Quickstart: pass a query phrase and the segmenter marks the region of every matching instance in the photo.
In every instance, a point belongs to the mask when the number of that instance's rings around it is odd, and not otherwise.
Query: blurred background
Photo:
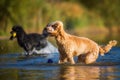
[[[0,80],[76,80],[109,80],[120,80],[120,42],[120,0],[0,0]],[[54,66],[54,64],[49,64],[45,65],[40,63],[46,63],[47,58],[43,57],[37,56],[22,58],[20,54],[18,53],[23,53],[23,49],[19,46],[16,39],[14,41],[10,41],[9,38],[11,35],[10,33],[12,26],[18,24],[22,26],[27,33],[31,33],[35,32],[37,33],[41,33],[44,27],[50,22],[57,21],[55,20],[60,20],[64,23],[64,27],[67,32],[71,34],[73,34],[79,36],[87,37],[95,41],[99,44],[101,45],[105,45],[111,40],[117,40],[118,42],[117,47],[112,48],[112,49],[109,53],[104,56],[99,56],[97,62],[101,62],[100,63],[93,65],[95,64],[85,66],[83,65],[78,65],[74,66],[68,65],[57,65],[56,63],[58,59],[58,55],[54,57],[55,61],[56,61]],[[57,46],[53,37],[48,37],[49,41],[55,45],[57,48]],[[93,75],[90,74],[95,74]]]
[[[10,33],[12,26],[17,24],[22,25],[27,33],[35,32],[37,33],[41,33],[43,29],[48,23],[56,20],[60,20],[63,21],[64,25],[64,27],[66,30],[68,32],[75,35],[87,37],[98,42],[99,43],[108,43],[109,40],[114,39],[120,41],[119,37],[120,31],[120,0],[0,0],[0,39],[8,39],[10,35]],[[52,41],[55,40],[52,38],[53,40],[49,39]]]

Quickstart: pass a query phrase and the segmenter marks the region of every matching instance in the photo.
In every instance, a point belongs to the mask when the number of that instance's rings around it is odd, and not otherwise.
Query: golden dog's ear
[[[55,27],[59,26],[58,25],[58,23],[54,24]]]
[[[58,23],[55,23],[55,24],[51,26],[55,29],[58,27]]]

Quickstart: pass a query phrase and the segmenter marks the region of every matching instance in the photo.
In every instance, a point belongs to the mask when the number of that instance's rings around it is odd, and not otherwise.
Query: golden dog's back
[[[93,41],[87,38],[83,37],[79,37],[71,35],[69,35],[69,38],[71,39],[68,39],[72,41],[68,42],[70,46],[71,43],[73,50],[74,48],[76,56],[82,54],[94,51],[95,53],[95,49],[98,53],[99,52],[99,48],[96,42]]]

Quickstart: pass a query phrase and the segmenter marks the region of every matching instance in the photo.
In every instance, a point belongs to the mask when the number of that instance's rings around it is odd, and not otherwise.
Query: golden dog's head
[[[48,36],[57,36],[63,29],[63,23],[60,21],[57,21],[47,24],[43,31],[43,35]]]

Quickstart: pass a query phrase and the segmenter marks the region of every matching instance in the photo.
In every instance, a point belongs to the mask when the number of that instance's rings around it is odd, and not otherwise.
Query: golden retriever
[[[74,57],[74,56],[78,56],[78,62],[84,62],[82,63],[89,64],[95,62],[99,55],[99,53],[102,55],[107,52],[111,49],[111,47],[116,45],[117,41],[113,40],[115,41],[110,41],[108,45],[106,46],[99,46],[97,43],[90,39],[83,37],[79,37],[72,35],[69,34],[64,31],[63,24],[61,21],[57,21],[47,24],[43,31],[43,35],[50,36],[56,37],[55,38],[56,42],[58,46],[58,49],[60,54],[59,63],[71,62],[69,63],[74,64],[75,64]]]

